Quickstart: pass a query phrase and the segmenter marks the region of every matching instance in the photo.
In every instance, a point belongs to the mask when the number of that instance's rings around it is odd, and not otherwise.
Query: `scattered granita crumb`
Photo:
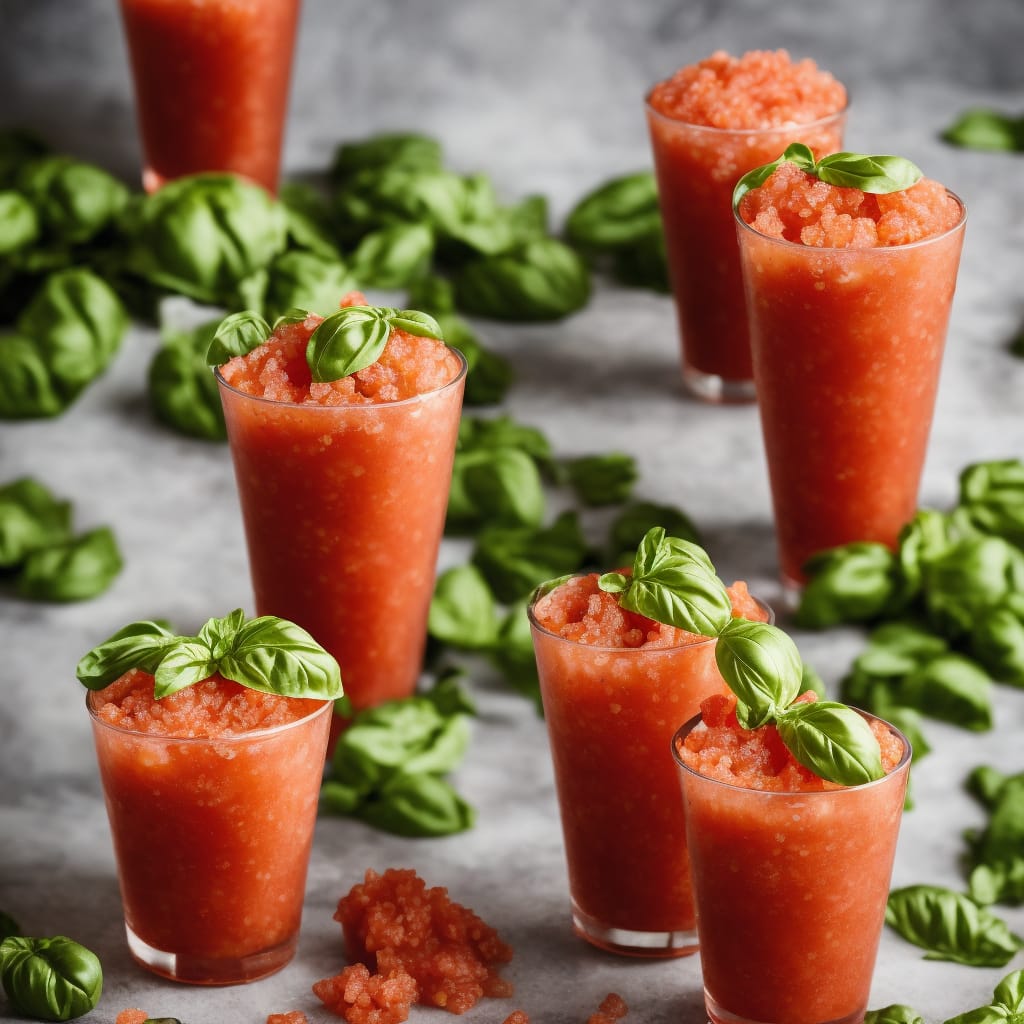
[[[614,1024],[626,1016],[628,1012],[628,1007],[622,997],[615,993],[609,993],[601,1003],[597,1011],[588,1018],[587,1024]],[[524,1011],[516,1010],[506,1018],[503,1024],[530,1024],[530,1019]]]
[[[530,1019],[524,1011],[516,1009],[501,1024],[530,1024]]]
[[[267,1018],[266,1024],[308,1024],[308,1019],[303,1011],[294,1010],[283,1013],[278,1013],[270,1014]]]
[[[148,1012],[135,1008],[127,1008],[118,1013],[114,1024],[143,1024],[149,1017]]]
[[[324,1003],[326,1007],[343,1018],[349,1024],[400,1024],[408,1019],[410,1008],[418,993],[417,983],[406,971],[394,970],[385,974],[371,974],[365,963],[357,963],[346,967],[336,976],[324,979],[314,984],[313,991]]]
[[[408,869],[388,869],[381,875],[369,869],[364,880],[339,901],[335,919],[342,924],[347,955],[388,977],[402,971],[415,980],[418,992],[414,1001],[458,1014],[470,1009],[481,997],[509,997],[513,986],[498,975],[498,966],[511,960],[513,950],[500,939],[496,931],[469,909],[451,900],[445,887],[428,888],[415,871]]]

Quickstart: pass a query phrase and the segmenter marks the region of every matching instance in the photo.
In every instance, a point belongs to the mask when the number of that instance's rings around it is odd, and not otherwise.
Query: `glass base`
[[[706,1013],[710,1024],[787,1024],[783,1021],[759,1021],[737,1015],[726,1010],[715,1001],[705,988],[704,992]],[[818,1022],[818,1024],[862,1024],[866,1013],[866,1005],[859,1010],[839,1018]]]
[[[696,398],[709,403],[726,404],[750,403],[756,401],[756,391],[753,379],[730,380],[714,374],[706,373],[684,363],[683,372],[683,380],[685,389]]]
[[[606,926],[583,912],[574,903],[572,910],[574,931],[582,939],[603,950],[620,955],[645,958],[672,958],[690,955],[698,951],[697,933],[695,929],[652,932],[630,930]]]
[[[125,924],[127,941],[131,955],[144,968],[164,978],[185,983],[213,986],[232,985],[254,981],[279,971],[294,957],[298,937],[294,935],[277,947],[238,958],[203,958],[161,951],[145,943]]]

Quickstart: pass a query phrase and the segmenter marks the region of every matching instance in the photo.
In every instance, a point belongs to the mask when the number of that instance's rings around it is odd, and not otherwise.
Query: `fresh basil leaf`
[[[864,1024],[925,1024],[924,1019],[917,1011],[907,1005],[899,1004],[892,1004],[880,1009],[867,1011],[864,1018]]]
[[[430,701],[445,718],[457,715],[475,716],[477,712],[474,702],[459,681],[465,676],[465,670],[452,666],[442,671],[437,677],[433,685],[422,695]]]
[[[389,310],[388,320],[392,327],[413,335],[427,337],[443,341],[444,339],[441,328],[437,320],[428,314],[417,310],[406,309],[408,310]]]
[[[1021,1014],[1024,1010],[1024,970],[1015,970],[1002,979],[996,987],[993,994],[993,1004],[1004,1008],[1011,1014]]]
[[[969,643],[970,654],[998,681],[1024,688],[1024,594],[1011,593],[1007,595],[1005,607],[993,607],[977,616],[972,627]]]
[[[984,533],[1000,536],[1020,547],[1024,547],[1024,461],[1017,458],[976,463],[965,468],[960,477],[959,507],[974,528]]]
[[[840,187],[855,188],[867,193],[884,194],[905,190],[916,184],[923,176],[921,170],[909,160],[900,156],[859,154],[844,151],[825,156],[818,161],[813,172],[819,180]]]
[[[384,350],[390,335],[390,327],[386,310],[375,307],[351,306],[340,310],[322,321],[309,338],[306,355],[314,382],[334,381],[353,374],[375,362]]]
[[[69,402],[57,392],[54,379],[35,341],[13,334],[0,334],[0,419],[27,419],[53,417],[61,413]]]
[[[12,1008],[17,1014],[47,1021],[65,1021],[88,1014],[97,1005],[102,989],[102,968],[99,960],[92,951],[64,936],[37,939],[14,936],[4,939],[0,946],[0,980]]]
[[[228,173],[209,173],[183,177],[171,182],[145,198],[129,226],[130,246],[129,259],[135,273],[157,286],[210,305],[231,305],[237,300],[241,283],[261,272],[286,245],[287,233],[285,210],[263,188]]]
[[[614,178],[585,195],[570,211],[565,225],[566,235],[570,242],[585,249],[605,250],[636,242],[661,229],[661,220],[656,182],[652,171],[642,171]]]
[[[420,171],[440,170],[442,166],[442,147],[435,139],[416,133],[380,133],[363,140],[343,143],[336,151],[330,173],[331,179],[338,184],[361,172],[377,170],[387,167],[400,167]]]
[[[900,531],[896,553],[894,591],[890,607],[905,607],[920,594],[924,579],[925,567],[944,555],[957,539],[953,517],[933,510],[921,509]]]
[[[496,641],[498,630],[498,617],[492,593],[484,577],[475,566],[467,565],[450,568],[438,577],[428,614],[428,631],[431,636],[442,642],[464,650],[486,649]]]
[[[528,596],[540,582],[578,570],[583,564],[587,551],[587,543],[582,531],[578,515],[575,511],[565,511],[547,528],[489,526],[479,533],[471,561],[480,569],[496,597],[502,603],[511,604]]]
[[[998,800],[1000,792],[1005,784],[1013,776],[1008,776],[994,768],[990,766],[981,765],[972,770],[967,779],[966,784],[968,791],[990,810]]]
[[[195,638],[177,637],[166,645],[154,673],[154,697],[158,700],[210,678],[218,671],[218,664],[208,646]]]
[[[223,617],[213,617],[206,621],[197,634],[198,641],[209,649],[213,659],[219,661],[234,650],[238,637],[246,621],[244,611],[239,607]]]
[[[892,891],[889,895],[885,919],[904,939],[928,951],[926,959],[951,961],[973,966],[1001,967],[1005,965],[1024,944],[1010,932],[1005,922],[975,904],[966,896],[941,887],[925,885],[915,885]]]
[[[543,716],[543,708],[539,684],[539,679],[526,601],[519,601],[512,606],[501,623],[497,641],[490,652],[489,659],[502,674],[506,682],[516,691],[532,701],[538,714]]]
[[[127,314],[119,299],[106,283],[87,269],[74,268],[48,275],[16,321],[16,334],[35,341],[55,389],[65,402],[73,400],[85,386],[106,369],[118,350],[127,327]]]
[[[739,618],[730,618],[719,631],[715,652],[716,663],[723,678],[738,699],[736,713],[742,727],[748,729],[757,728],[772,720],[798,696],[803,676],[803,662],[795,644],[789,636],[775,626]]]
[[[212,366],[222,365],[233,358],[246,355],[268,340],[272,332],[270,325],[254,310],[245,310],[226,316],[216,327],[206,355],[206,362]]]
[[[430,226],[420,223],[399,223],[376,229],[364,236],[352,255],[352,272],[359,285],[366,288],[397,289],[404,288],[424,274],[429,267],[435,248],[434,233]]]
[[[883,544],[870,542],[857,542],[817,553],[805,563],[804,569],[809,578],[796,613],[796,623],[803,628],[824,629],[841,623],[867,621],[878,616],[889,606],[893,593],[894,556]]]
[[[949,653],[934,658],[909,673],[899,687],[899,700],[901,704],[918,710],[931,717],[975,731],[988,731],[992,726],[991,681],[982,669],[967,658],[954,653]]]
[[[483,347],[458,318],[445,317],[443,327],[446,343],[462,352],[467,361],[468,369],[465,389],[464,402],[466,406],[479,406],[494,405],[503,401],[515,379],[515,371],[509,360]]]
[[[941,134],[942,139],[954,145],[966,148],[980,150],[1011,152],[1024,150],[1024,117],[1013,117],[994,109],[975,108],[964,111]]]
[[[493,452],[500,449],[517,449],[527,454],[548,477],[555,477],[557,469],[549,440],[539,429],[519,422],[506,415],[489,418],[463,417],[459,424],[458,447],[459,452],[473,452],[480,451]]]
[[[1024,855],[1024,773],[1005,778],[989,808],[989,818],[985,828],[972,843],[972,854],[976,863],[992,865],[1010,863]]]
[[[982,863],[975,866],[971,871],[968,885],[970,898],[982,907],[996,903],[1019,906],[1024,902],[1024,857],[1019,855],[1008,861],[998,861],[993,864]]]
[[[470,533],[485,525],[538,527],[544,515],[546,500],[536,463],[525,452],[510,448],[499,448],[492,450],[480,449],[456,453],[453,463],[452,481],[446,518],[446,533]]]
[[[717,576],[705,552],[696,545],[679,538],[666,536],[664,528],[654,527],[642,539],[635,558],[629,585],[620,598],[620,607],[683,630],[709,637],[718,635],[731,618],[731,601],[724,585]]]
[[[20,564],[32,551],[69,539],[71,525],[71,503],[59,500],[43,485],[31,477],[23,477],[0,487],[0,569],[8,569]]]
[[[813,173],[815,162],[813,153],[804,143],[791,143],[781,156],[774,161],[753,169],[742,176],[735,185],[732,197],[732,206],[734,211],[745,194],[753,189],[761,187],[783,162],[792,162],[808,173]]]
[[[217,670],[224,677],[256,690],[290,697],[326,700],[340,696],[342,691],[340,671],[336,660],[304,629],[292,622],[273,616],[263,616],[245,621],[234,635],[229,652],[220,658]]]
[[[407,303],[409,307],[428,311],[436,317],[454,314],[456,310],[454,289],[449,279],[433,274],[427,274],[410,283]]]
[[[657,229],[629,244],[618,247],[612,253],[611,271],[615,279],[624,285],[652,290],[665,294],[671,293],[666,244],[663,230],[660,225]]]
[[[824,682],[818,672],[811,666],[804,661],[801,670],[801,677],[798,695],[807,692],[813,692],[819,699],[824,700],[826,697],[826,690]]]
[[[341,298],[356,287],[356,275],[337,255],[329,256],[309,251],[293,250],[276,256],[267,269],[267,282],[262,304],[264,314],[272,323],[287,311],[294,309],[307,310],[326,317],[337,309]]]
[[[87,688],[97,690],[105,687],[131,669],[138,669],[154,674],[164,654],[177,637],[166,623],[156,621],[145,620],[128,624],[91,650],[80,659],[76,668],[76,676]]]
[[[859,785],[884,777],[879,745],[866,721],[853,709],[836,702],[818,701],[794,704],[778,714],[776,724],[781,740],[801,764],[825,780],[845,786]]]
[[[216,379],[207,362],[207,355],[220,321],[213,321],[189,331],[163,333],[163,342],[150,364],[148,376],[148,397],[155,416],[163,423],[182,434],[212,441],[223,441],[227,437],[223,410]]]
[[[356,787],[332,778],[324,781],[321,786],[320,795],[320,808],[327,813],[342,816],[351,815],[357,808],[363,798],[364,793]]]
[[[402,772],[409,775],[426,774],[443,775],[456,769],[462,761],[468,748],[470,737],[468,718],[464,715],[458,714],[448,717],[432,736],[428,745],[408,759],[402,766]]]
[[[397,835],[412,837],[444,836],[464,831],[472,827],[475,817],[473,809],[454,789],[448,782],[433,775],[409,775],[398,773],[388,780],[382,789],[378,799],[364,803],[358,810],[357,816],[370,825]]]
[[[0,238],[0,257],[6,257],[36,241],[40,233],[39,219],[34,206],[19,191],[0,191],[0,222],[5,226]]]
[[[30,553],[22,565],[16,581],[17,590],[23,596],[36,600],[64,602],[90,599],[105,591],[120,572],[123,562],[113,532],[107,527],[99,527],[80,536],[35,550]]]
[[[9,937],[22,935],[21,927],[13,917],[5,912],[0,911],[0,942]]]
[[[504,253],[469,262],[456,273],[454,280],[458,306],[469,313],[506,321],[543,321],[559,319],[583,307],[590,297],[590,275],[585,263],[575,251],[555,239],[547,238],[530,241]]]
[[[609,528],[609,565],[631,565],[637,548],[644,537],[652,527],[659,526],[665,530],[666,536],[674,536],[696,544],[700,544],[700,534],[688,515],[677,507],[642,501],[629,503],[619,511]]]
[[[568,481],[577,496],[584,505],[595,507],[622,503],[628,500],[639,475],[635,459],[629,454],[614,452],[602,455],[584,456],[566,461],[565,466]]]

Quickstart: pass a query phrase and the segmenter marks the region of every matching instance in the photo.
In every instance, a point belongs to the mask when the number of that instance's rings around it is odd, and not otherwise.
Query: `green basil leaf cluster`
[[[128,257],[134,273],[160,289],[190,297],[200,303],[234,308],[250,280],[264,273],[271,260],[285,249],[287,238],[286,216],[281,205],[262,188],[231,174],[207,173],[179,178],[143,199],[128,225],[129,247]]]
[[[295,248],[276,255],[267,266],[267,279],[262,301],[263,315],[272,322],[290,310],[296,308],[327,316],[337,310],[341,298],[356,288],[357,280],[353,269],[338,255],[325,255],[319,252]]]
[[[514,371],[508,359],[486,348],[465,320],[456,313],[454,290],[449,280],[429,273],[421,277],[411,286],[407,302],[409,307],[423,310],[433,316],[440,326],[446,344],[459,350],[467,361],[467,373],[464,396],[464,406],[482,406],[498,404],[504,399],[514,380]]]
[[[329,813],[353,816],[381,830],[409,837],[440,836],[464,831],[472,826],[476,813],[444,777],[459,767],[469,744],[469,715],[473,713],[472,704],[453,678],[445,677],[424,694],[390,701],[356,713],[339,737],[321,793],[321,807]]]
[[[176,431],[188,436],[214,441],[226,440],[226,427],[217,382],[207,361],[207,355],[221,321],[210,321],[191,330],[164,330],[161,339],[162,343],[151,361],[148,376],[148,395],[151,408],[159,420]]]
[[[35,938],[12,936],[0,941],[0,981],[11,1007],[16,1013],[42,1021],[66,1021],[88,1014],[98,1003],[102,989],[102,967],[94,952],[67,937]]]
[[[1004,977],[994,989],[992,1001],[989,1005],[976,1008],[948,1019],[944,1024],[1017,1024],[1024,1016],[1024,971],[1017,970]]]
[[[71,503],[56,498],[43,484],[26,476],[0,487],[0,569],[12,573],[15,590],[22,596],[34,600],[64,602],[90,599],[106,590],[121,570],[123,562],[112,531],[106,527],[100,527],[79,535],[73,534]]]
[[[982,766],[974,770],[968,778],[968,788],[985,808],[989,818],[984,828],[968,834],[970,880],[969,891],[971,898],[981,905],[1000,903],[1018,905],[1024,902],[1024,772],[1006,776],[993,768]]]
[[[44,278],[16,319],[12,333],[0,333],[0,419],[52,417],[66,409],[90,383],[106,369],[119,348],[127,326],[127,314],[116,294],[95,274],[83,268],[70,268],[52,273]]]
[[[891,891],[889,896],[885,919],[904,939],[926,950],[926,959],[951,961],[971,966],[994,967],[1004,966],[1024,945],[1024,941],[1012,934],[1004,921],[978,905],[966,896],[945,888],[927,885],[915,885]]]
[[[598,266],[607,266],[614,277],[624,284],[665,292],[669,291],[667,260],[656,182],[652,171],[640,171],[617,177],[604,183],[582,197],[569,213],[564,228],[567,241]]]
[[[827,155],[816,161],[812,151],[804,143],[792,143],[776,160],[754,169],[741,177],[735,186],[732,199],[734,210],[747,192],[763,185],[775,170],[784,162],[793,163],[806,173],[834,186],[858,189],[866,193],[885,194],[906,190],[923,178],[921,170],[906,158],[889,155],[868,155],[843,151]]]
[[[985,108],[975,108],[963,111],[941,134],[941,138],[954,145],[970,149],[993,151],[1014,152],[1024,152],[1024,115],[1016,117],[997,110]]]
[[[240,608],[225,617],[209,619],[195,636],[175,635],[163,622],[139,621],[124,627],[80,658],[76,671],[78,679],[89,689],[102,689],[133,667],[154,674],[154,696],[159,699],[217,674],[254,690],[296,698],[333,699],[342,695],[341,679],[337,662],[304,629],[289,621],[271,615],[247,619]]]
[[[634,501],[626,504],[618,511],[610,525],[609,532],[607,564],[618,566],[631,564],[638,546],[652,527],[659,526],[665,530],[666,535],[700,545],[701,539],[699,531],[691,518],[678,507],[645,501]]]
[[[568,482],[582,503],[593,507],[625,503],[630,497],[639,475],[635,458],[625,453],[614,452],[600,455],[589,455],[567,460],[564,465]]]
[[[867,1011],[864,1018],[864,1024],[925,1024],[924,1019],[915,1009],[903,1004],[892,1004],[883,1008]]]

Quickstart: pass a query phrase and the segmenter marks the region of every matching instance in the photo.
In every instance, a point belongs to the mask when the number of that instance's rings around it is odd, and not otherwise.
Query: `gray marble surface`
[[[513,1002],[485,1001],[463,1019],[498,1024],[515,1006],[550,1024],[581,1024],[609,990],[621,993],[636,1024],[695,1024],[703,1020],[699,960],[634,963],[593,950],[571,935],[559,825],[543,722],[483,667],[471,679],[481,712],[458,786],[479,809],[479,824],[468,834],[437,841],[396,839],[345,820],[322,819],[317,827],[299,955],[286,971],[251,986],[204,991],[154,979],[133,965],[125,948],[111,848],[75,662],[97,640],[131,619],[163,615],[185,628],[252,601],[228,449],[177,437],[154,424],[146,408],[145,373],[158,339],[154,330],[134,328],[112,368],[61,419],[0,426],[0,481],[30,472],[75,502],[76,525],[113,524],[127,561],[111,591],[88,604],[34,606],[0,593],[0,905],[34,934],[68,933],[96,950],[105,966],[105,992],[87,1024],[108,1024],[128,1005],[195,1024],[259,1024],[269,1012],[303,1007],[314,1021],[327,1020],[309,986],[342,964],[340,928],[330,919],[337,899],[371,867],[410,866],[478,911],[515,946]],[[538,190],[549,195],[557,223],[577,197],[605,178],[650,164],[640,98],[650,82],[714,50],[786,47],[833,70],[852,89],[849,148],[906,154],[965,198],[971,212],[921,501],[942,508],[954,499],[957,474],[970,461],[1024,455],[1024,363],[1005,352],[1024,315],[1024,158],[955,150],[936,135],[963,107],[988,105],[1024,111],[1024,6],[1017,0],[900,0],[765,4],[759,0],[511,1],[307,0],[301,29],[285,164],[290,175],[321,170],[338,140],[387,129],[417,128],[442,138],[454,169],[489,172],[507,200]],[[754,407],[709,408],[681,396],[672,306],[666,298],[600,283],[588,308],[564,322],[523,327],[478,323],[484,342],[509,356],[519,372],[506,411],[545,430],[561,456],[622,449],[640,461],[639,496],[681,505],[696,519],[723,577],[744,577],[769,601],[778,600],[768,487]],[[33,125],[57,148],[84,156],[133,181],[139,168],[128,73],[113,0],[0,0],[0,123]],[[994,732],[983,736],[929,723],[934,752],[915,769],[916,809],[904,819],[893,884],[928,882],[960,888],[961,831],[982,821],[981,811],[961,790],[966,770],[979,763],[1024,770],[1024,692],[999,687]],[[986,1001],[1003,972],[930,962],[889,932],[883,938],[870,1004],[910,1003],[934,1023]],[[864,643],[860,631],[795,634],[806,658],[833,687]],[[466,550],[446,541],[441,562],[461,562]],[[413,1009],[414,1024],[443,1020],[440,1011]],[[1024,909],[1004,912],[1013,929],[1024,934]]]

